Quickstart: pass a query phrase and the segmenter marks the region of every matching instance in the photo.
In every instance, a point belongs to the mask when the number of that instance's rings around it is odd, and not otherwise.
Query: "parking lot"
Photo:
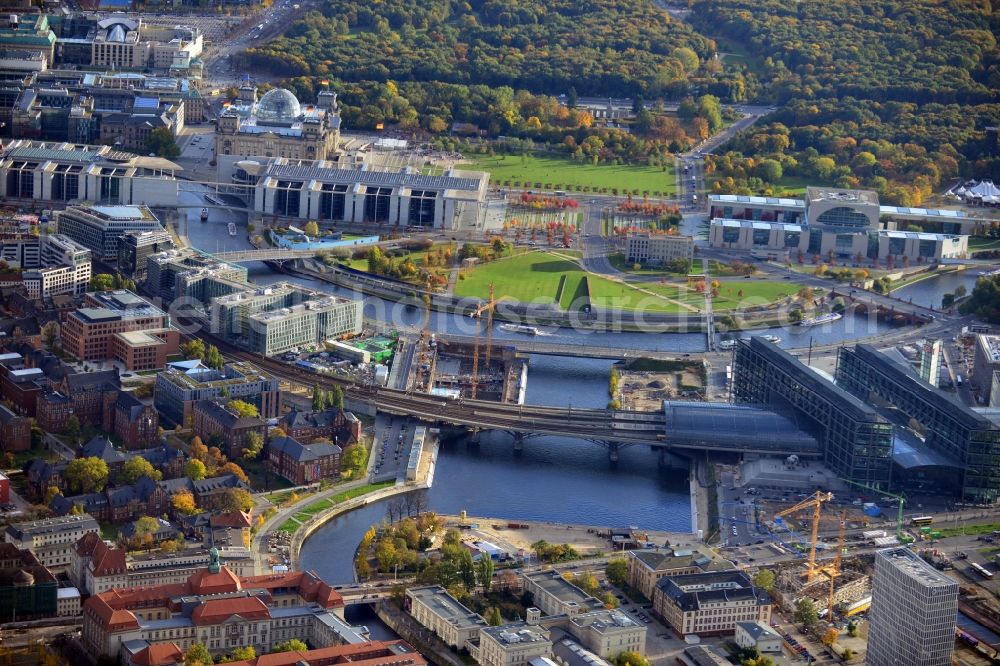
[[[380,415],[376,418],[374,442],[372,452],[372,460],[370,468],[372,482],[387,481],[397,479],[404,480],[409,453],[413,437],[413,426],[408,418],[389,417]]]

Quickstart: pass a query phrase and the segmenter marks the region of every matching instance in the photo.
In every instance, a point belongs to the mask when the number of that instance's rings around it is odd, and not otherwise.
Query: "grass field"
[[[280,526],[278,530],[293,533],[298,529],[299,525],[305,522],[317,514],[328,510],[341,503],[354,498],[394,485],[394,480],[373,484],[369,484],[336,494],[328,498],[316,501],[302,508]]]
[[[686,287],[686,283],[622,282],[586,272],[572,260],[549,253],[536,251],[462,270],[462,278],[456,283],[455,296],[486,298],[492,281],[497,297],[529,303],[548,304],[558,303],[566,311],[575,303],[578,308],[587,301],[581,300],[589,290],[591,303],[597,308],[662,312],[695,312],[704,309],[704,295]],[[732,280],[720,282],[720,293],[713,303],[713,308],[720,311],[769,303],[796,293],[803,285],[793,282],[778,282]]]
[[[974,236],[969,238],[968,243],[969,250],[989,250],[1000,249],[1000,239],[989,238],[989,237]]]
[[[673,195],[676,190],[676,180],[672,164],[660,168],[634,165],[596,165],[554,157],[520,156],[505,155],[496,157],[474,156],[470,167],[490,172],[493,185],[503,185],[504,181],[526,183],[526,188],[577,190],[584,188],[594,191],[619,189],[619,191],[658,192],[662,195]]]

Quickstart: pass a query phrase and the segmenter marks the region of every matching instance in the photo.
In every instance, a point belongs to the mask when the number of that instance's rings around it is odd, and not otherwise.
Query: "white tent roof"
[[[991,181],[985,180],[966,189],[966,198],[976,198],[995,197],[1000,196],[1000,189]]]

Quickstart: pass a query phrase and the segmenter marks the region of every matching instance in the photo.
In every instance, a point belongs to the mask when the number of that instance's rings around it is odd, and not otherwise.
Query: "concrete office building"
[[[966,216],[958,211],[940,211],[880,206],[876,192],[861,190],[848,190],[820,187],[808,187],[805,200],[731,195],[709,195],[711,221],[709,239],[712,247],[794,255],[867,259],[900,264],[907,261],[930,263],[944,259],[965,257],[968,251],[966,235],[975,227],[966,223]],[[936,232],[908,231],[906,226],[916,222]]]
[[[488,173],[450,169],[440,176],[422,175],[409,168],[398,171],[378,171],[364,167],[354,168],[330,162],[303,163],[285,159],[273,159],[264,164],[252,166],[242,162],[234,166],[232,181],[253,186],[252,210],[266,216],[332,222],[373,223],[444,229],[475,228],[483,223],[489,177]]]
[[[167,357],[178,352],[180,333],[171,324],[169,315],[142,298],[126,290],[88,293],[83,307],[69,314],[64,323],[61,332],[64,350],[82,361],[100,361],[113,360],[124,364],[127,370],[141,371],[162,368]]]
[[[245,291],[248,287],[246,267],[217,259],[210,255],[191,248],[181,248],[150,255],[146,261],[146,286],[156,295],[166,301],[183,298],[208,310],[212,299],[239,291]]]
[[[953,396],[920,380],[908,367],[898,363],[869,345],[859,344],[852,348],[844,347],[839,349],[836,376],[837,385],[864,401],[890,404],[896,412],[919,423],[924,438],[908,442],[918,455],[905,457],[894,451],[897,469],[893,477],[896,486],[951,493],[970,503],[995,503],[1000,496],[1000,468],[994,462],[1000,455],[1000,424],[967,407]]]
[[[81,145],[77,143],[49,143],[17,139],[6,143],[0,149],[0,195],[9,199],[70,204],[92,202],[107,206],[132,205],[140,207],[147,205],[176,206],[179,200],[180,182],[173,175],[182,169],[168,160],[115,150],[108,146]],[[142,216],[131,226],[111,225],[106,216],[97,220],[90,220],[88,225],[103,231],[108,225],[119,234],[132,230],[159,230],[159,223],[151,224]],[[95,241],[91,244],[69,233],[71,238],[94,251],[97,258],[113,260],[116,254],[103,254],[104,246]]]
[[[645,265],[664,265],[676,260],[691,260],[693,256],[694,242],[691,236],[642,233],[628,234],[626,242],[625,255],[627,263],[639,263]]]
[[[154,390],[154,404],[163,417],[175,423],[189,425],[194,403],[199,400],[220,400],[224,390],[231,399],[238,399],[255,404],[262,419],[277,418],[281,404],[281,394],[278,380],[262,371],[253,364],[246,362],[227,363],[222,370],[213,370],[197,362],[168,363],[167,369],[157,375]]]
[[[63,294],[79,295],[86,291],[92,272],[90,250],[61,234],[46,234],[39,237],[20,238],[1,241],[5,260],[10,255],[11,262],[24,269],[21,276],[29,298],[43,298]]]
[[[442,586],[426,586],[406,589],[406,608],[416,621],[430,630],[449,646],[456,649],[462,649],[467,642],[477,638],[481,629],[489,626],[485,619],[480,615],[471,611],[454,598]]]
[[[753,336],[748,340],[738,340],[734,351],[732,397],[735,402],[761,405],[794,414],[797,422],[819,441],[824,462],[840,476],[874,488],[888,488],[891,477],[891,456],[893,441],[893,426],[873,408],[843,388],[825,379],[784,350],[760,337]]]
[[[100,529],[96,520],[89,515],[84,514],[17,523],[8,526],[4,534],[4,541],[13,544],[18,548],[30,550],[47,569],[64,569],[71,565],[76,542],[89,532],[99,533]]]
[[[174,248],[174,245],[169,233],[165,230],[159,231],[135,231],[124,233],[119,242],[117,264],[118,272],[138,283],[145,282],[148,273],[147,268],[147,261],[149,257]]]
[[[57,214],[59,232],[92,251],[97,259],[113,263],[117,261],[119,242],[124,234],[131,231],[164,231],[159,221],[146,206],[71,206]]]
[[[532,603],[546,615],[573,615],[603,609],[604,604],[568,581],[559,572],[552,570],[545,570],[522,574],[523,591],[532,593]]]
[[[878,551],[876,555],[866,659],[867,666],[951,666],[954,646],[959,584],[924,561],[909,549],[899,547]]]
[[[1000,395],[996,395],[992,389],[995,373],[1000,370],[1000,335],[978,334],[975,339],[973,372],[970,379],[972,384],[979,392],[979,402],[987,406],[992,407],[1000,405]]]
[[[754,648],[763,653],[782,653],[783,638],[771,626],[762,622],[757,621],[753,622],[737,622],[734,639],[739,648],[747,649]]]
[[[645,651],[647,627],[626,615],[624,611],[602,609],[594,611],[572,615],[568,620],[559,624],[579,641],[588,650],[605,659],[611,659],[624,652],[636,652],[642,655]]]
[[[478,646],[473,646],[472,656],[482,666],[527,666],[534,659],[540,657],[549,657],[552,652],[552,643],[547,633],[539,627],[519,622],[496,627],[487,627],[480,629]]]
[[[653,597],[653,610],[679,635],[732,635],[738,622],[770,622],[773,601],[766,591],[753,585],[747,574],[741,571],[730,571],[690,574],[663,578],[657,583]]]
[[[324,303],[319,309],[332,308],[332,321],[316,333],[322,336],[326,330],[329,339],[360,333],[362,324],[362,302],[351,299],[338,298],[290,283],[278,283],[264,287],[248,287],[240,291],[212,299],[210,312],[212,331],[235,343],[249,345],[254,336],[253,327],[260,325],[261,319],[254,316],[263,313],[275,313],[301,304]],[[321,338],[310,342],[319,342],[328,338]],[[258,347],[253,347],[258,351],[265,351]]]
[[[629,551],[627,555],[627,578],[629,586],[638,591],[647,599],[652,598],[656,584],[662,577],[732,569],[732,565],[729,561],[717,557],[708,549],[698,544],[692,546],[680,546],[669,548],[646,549]]]
[[[271,356],[296,348],[316,344],[328,339],[360,334],[362,327],[363,301],[315,293],[316,298],[276,310],[259,312],[248,317],[248,334],[245,342],[249,348],[266,356]]]

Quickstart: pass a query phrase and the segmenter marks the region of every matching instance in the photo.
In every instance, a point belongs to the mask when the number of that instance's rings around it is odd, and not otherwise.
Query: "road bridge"
[[[278,248],[267,248],[263,249],[253,249],[219,252],[211,255],[218,259],[233,263],[238,263],[254,261],[272,261],[314,257],[318,253],[317,249],[301,250]]]

